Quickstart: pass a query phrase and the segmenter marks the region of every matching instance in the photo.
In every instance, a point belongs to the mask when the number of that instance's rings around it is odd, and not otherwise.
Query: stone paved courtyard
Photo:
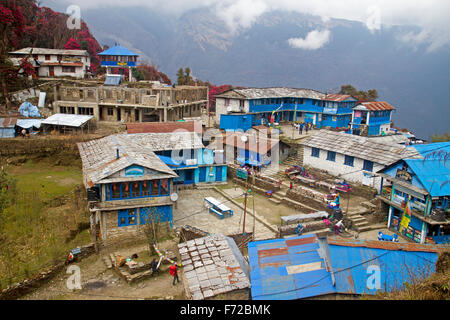
[[[242,233],[243,229],[243,210],[224,197],[213,189],[208,189],[204,190],[185,190],[180,192],[180,196],[174,211],[173,220],[174,218],[174,227],[181,227],[185,225],[189,225],[210,233],[217,233],[225,235],[232,235]],[[221,219],[209,212],[204,205],[204,197],[213,197],[234,211],[234,215],[232,217]],[[260,222],[256,221],[255,228],[256,240],[271,239],[275,237],[275,233]],[[250,214],[246,214],[246,232],[253,232],[254,218]]]

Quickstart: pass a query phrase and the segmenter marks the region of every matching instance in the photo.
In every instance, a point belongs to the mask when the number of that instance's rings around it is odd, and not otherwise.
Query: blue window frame
[[[168,196],[170,193],[170,179],[162,179],[160,180],[150,180],[130,182],[108,184],[106,187],[106,201],[117,200],[131,199],[142,198],[155,197]]]
[[[364,160],[363,170],[371,172],[373,171],[373,163],[372,161]]]
[[[320,154],[320,149],[316,148],[312,148],[312,151],[311,156],[314,157],[319,158]]]
[[[353,167],[354,165],[354,157],[350,156],[345,155],[347,156],[345,156],[345,161],[344,163],[345,165]]]
[[[137,212],[137,209],[127,209],[125,210],[119,210],[118,213],[118,227],[132,226],[137,224],[136,216]]]
[[[329,161],[333,161],[334,163],[336,156],[336,152],[328,151],[327,156],[327,160]]]

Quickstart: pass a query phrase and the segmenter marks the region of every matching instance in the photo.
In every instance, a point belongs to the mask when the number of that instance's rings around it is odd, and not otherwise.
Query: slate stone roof
[[[184,273],[188,282],[187,286],[191,296],[195,300],[201,300],[212,297],[216,295],[250,287],[248,272],[243,265],[244,260],[237,247],[232,239],[221,235],[214,234],[209,236],[192,240],[179,244],[178,246]]]
[[[87,187],[91,187],[96,184],[101,182],[115,173],[132,165],[139,165],[173,177],[177,176],[174,171],[161,161],[154,151],[189,149],[196,149],[204,147],[198,134],[190,133],[147,133],[145,134],[135,134],[131,135],[125,134],[112,135],[104,138],[83,143],[78,143],[79,152],[82,159],[84,182]]]
[[[259,88],[237,89],[233,89],[222,94],[216,97],[230,97],[235,98],[236,94],[244,99],[250,99],[273,98],[283,98],[287,97],[298,98],[323,99],[327,96],[325,94],[315,90],[309,89],[301,89],[282,87],[275,87],[271,88]]]
[[[310,137],[304,140],[303,145],[330,151],[366,160],[372,161],[379,164],[385,165],[389,165],[399,160],[406,158],[421,159],[422,157],[417,151],[403,146],[399,146],[375,142],[370,138],[353,135],[342,132],[337,132],[326,130],[319,130]]]

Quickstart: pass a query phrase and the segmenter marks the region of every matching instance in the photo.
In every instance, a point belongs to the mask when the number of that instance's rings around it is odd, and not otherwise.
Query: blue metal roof
[[[424,187],[430,194],[433,197],[450,196],[450,183],[447,181],[450,181],[450,161],[446,161],[442,159],[405,159],[405,161],[410,168],[415,174],[421,183]]]
[[[252,242],[248,244],[248,250],[250,266],[251,288],[252,300],[289,300],[305,298],[334,293],[336,292],[333,286],[330,273],[327,270],[326,264],[323,258],[324,254],[315,235],[310,235],[284,239],[280,239]]]
[[[138,56],[138,55],[125,48],[121,46],[115,46],[111,48],[110,48],[107,50],[98,54],[100,56],[106,55],[109,56]]]
[[[441,149],[447,152],[450,152],[450,142],[438,142],[440,143],[421,144],[417,144],[410,146],[416,149],[423,157],[425,157],[431,153],[437,151],[438,153]]]
[[[408,244],[392,244],[387,245],[379,241],[346,241],[350,245],[340,244],[336,245],[334,242],[329,240],[328,242],[332,268],[336,283],[336,292],[344,294],[375,294],[378,290],[390,292],[394,289],[402,288],[404,283],[409,282],[416,277],[421,278],[430,276],[435,270],[435,266],[438,256],[437,252],[425,252],[421,250],[428,245],[415,246]],[[374,280],[375,270],[379,270],[380,279],[378,289],[376,288]],[[431,251],[434,248],[429,247]]]

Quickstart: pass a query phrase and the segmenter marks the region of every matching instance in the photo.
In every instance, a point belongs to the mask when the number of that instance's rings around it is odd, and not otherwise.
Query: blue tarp
[[[33,106],[32,104],[28,102],[24,102],[19,108],[19,113],[23,116],[29,118],[29,117],[36,118],[40,118],[41,116],[37,106]]]

